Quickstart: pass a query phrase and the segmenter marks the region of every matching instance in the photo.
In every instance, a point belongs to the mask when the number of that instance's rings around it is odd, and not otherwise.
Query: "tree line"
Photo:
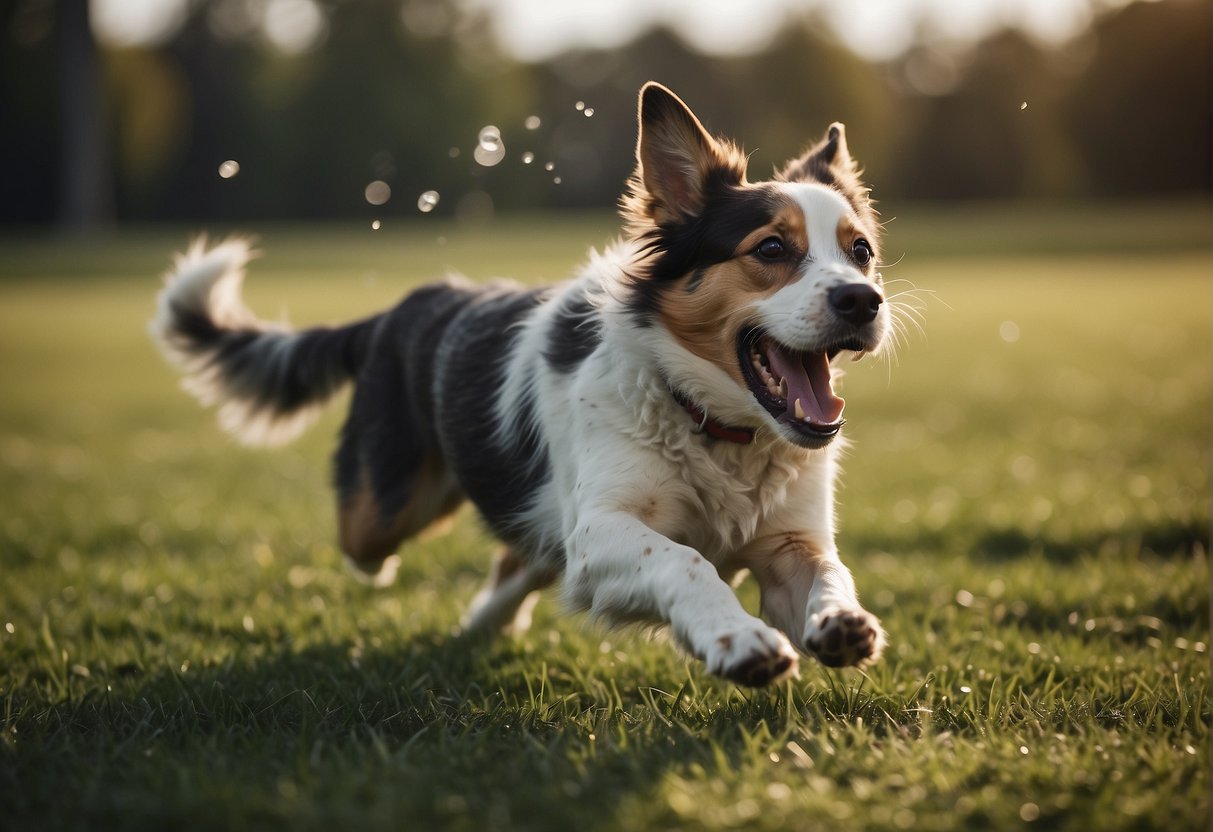
[[[925,37],[907,53],[883,63],[867,63],[840,45],[811,13],[786,26],[769,47],[753,55],[722,57],[697,53],[670,30],[656,28],[617,51],[573,51],[537,65],[511,60],[495,45],[486,22],[432,0],[438,25],[410,26],[400,0],[362,0],[325,6],[327,32],[316,48],[292,56],[254,34],[226,32],[215,25],[216,3],[193,3],[184,25],[162,47],[100,48],[96,68],[80,70],[79,18],[63,11],[77,2],[6,4],[0,12],[0,153],[7,163],[0,185],[0,216],[6,224],[48,223],[66,215],[81,154],[96,153],[98,212],[133,221],[312,219],[405,215],[424,210],[473,216],[495,210],[600,208],[613,204],[633,163],[635,90],[653,78],[676,89],[715,132],[734,137],[752,151],[751,169],[762,176],[821,134],[832,120],[846,122],[851,148],[884,199],[913,200],[1131,198],[1211,193],[1213,52],[1208,3],[1198,0],[1135,3],[1099,15],[1088,31],[1066,44],[1045,46],[1012,29],[967,48],[946,48]],[[95,73],[96,142],[81,134],[79,106],[89,106],[90,85],[71,80]],[[496,126],[500,140],[492,154],[477,153],[482,129]],[[390,200],[372,206],[366,187],[376,181],[390,188]]]

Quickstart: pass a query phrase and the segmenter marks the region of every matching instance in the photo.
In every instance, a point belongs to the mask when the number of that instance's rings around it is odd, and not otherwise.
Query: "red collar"
[[[709,418],[704,410],[679,392],[671,387],[672,394],[675,399],[696,421],[695,433],[705,433],[716,439],[722,440],[744,445],[749,444],[753,441],[755,430],[747,428],[728,426],[713,418]]]

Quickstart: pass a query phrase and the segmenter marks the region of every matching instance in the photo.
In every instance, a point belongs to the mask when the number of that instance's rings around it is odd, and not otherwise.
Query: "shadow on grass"
[[[897,551],[907,549],[959,553],[967,557],[998,563],[1030,556],[1041,556],[1047,560],[1060,563],[1075,563],[1086,557],[1141,555],[1163,558],[1188,557],[1197,547],[1208,553],[1210,546],[1210,531],[1207,525],[1194,520],[1127,529],[1115,534],[1099,531],[1062,538],[1045,534],[1033,534],[1021,528],[992,529],[984,526],[967,530],[947,527],[936,532],[923,529],[911,534],[893,536],[876,531],[843,532],[845,548],[858,551],[871,550]]]
[[[1198,547],[1207,552],[1209,548],[1210,537],[1208,527],[1193,522],[1149,526],[1114,537],[1103,534],[1095,534],[1064,540],[1034,537],[1019,529],[992,530],[985,533],[978,541],[975,548],[977,553],[992,560],[1012,559],[1028,553],[1041,552],[1047,559],[1072,562],[1088,555],[1095,555],[1112,549],[1120,552],[1149,554],[1158,557],[1186,557]]]
[[[670,807],[654,810],[664,779],[694,767],[712,774],[734,765],[756,725],[776,716],[776,699],[739,714],[729,705],[679,719],[677,702],[658,718],[644,718],[643,684],[629,678],[627,702],[610,681],[577,679],[576,656],[553,656],[554,666],[508,642],[484,644],[438,636],[423,636],[399,647],[357,650],[343,644],[321,644],[213,666],[145,673],[129,667],[96,675],[80,695],[55,704],[11,702],[16,741],[0,746],[0,807],[18,829],[22,819],[57,828],[294,828],[608,829],[626,826],[630,812],[675,826],[680,818]]]

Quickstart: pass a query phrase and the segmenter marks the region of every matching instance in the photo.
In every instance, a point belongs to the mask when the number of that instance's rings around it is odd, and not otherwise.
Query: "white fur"
[[[519,326],[494,414],[500,443],[526,430],[540,439],[551,469],[518,526],[529,530],[527,548],[509,573],[497,572],[466,617],[468,629],[525,629],[537,590],[563,570],[565,601],[609,623],[665,624],[690,653],[704,660],[713,673],[748,684],[766,684],[797,671],[796,649],[842,664],[861,664],[878,656],[884,638],[877,620],[859,606],[853,581],[835,548],[833,495],[840,441],[813,452],[787,440],[783,426],[725,371],[688,351],[658,320],[644,327],[625,306],[626,284],[644,255],[634,243],[622,242],[591,258],[577,279],[556,290]],[[209,251],[199,242],[181,257],[162,295],[152,329],[167,353],[187,371],[187,387],[205,401],[220,401],[223,424],[246,440],[284,439],[301,429],[311,411],[284,419],[270,411],[255,410],[238,394],[221,388],[207,356],[194,354],[172,327],[174,309],[208,313],[218,326],[268,331],[262,364],[287,368],[294,337],[256,319],[241,303],[238,291],[250,250],[243,240],[230,240]],[[832,324],[825,293],[844,282],[868,281],[837,248],[836,227],[851,209],[845,200],[822,186],[783,184],[805,213],[811,248],[801,275],[769,298],[752,304],[752,321],[792,347],[817,350]],[[570,293],[590,299],[601,322],[602,341],[594,352],[568,373],[554,369],[544,355],[555,314]],[[755,431],[750,444],[713,440],[695,432],[693,420],[671,393],[671,385],[704,407],[711,418]],[[743,609],[730,583],[748,570],[763,593],[761,618]],[[532,423],[518,424],[521,402],[536,402]],[[884,309],[875,328],[881,336],[888,326]]]
[[[527,321],[511,356],[505,392],[498,403],[497,421],[513,430],[517,404],[532,386],[538,409],[534,426],[547,447],[552,472],[527,517],[528,525],[547,530],[539,552],[554,552],[563,563],[534,563],[535,569],[564,568],[566,602],[610,623],[667,623],[678,641],[720,675],[744,680],[748,668],[769,666],[772,679],[796,671],[794,648],[806,651],[839,627],[869,626],[876,632],[871,652],[846,663],[874,660],[884,642],[877,621],[858,604],[853,581],[835,549],[833,495],[839,442],[820,451],[808,451],[783,439],[779,424],[725,372],[690,353],[660,325],[640,327],[620,301],[625,274],[639,255],[633,244],[620,243],[601,255],[593,254],[584,272]],[[787,344],[808,344],[821,337],[816,328],[826,313],[825,291],[842,282],[868,280],[839,252],[834,231],[848,204],[834,192],[821,186],[787,185],[805,211],[814,246],[803,276],[754,309],[756,320]],[[603,321],[603,344],[570,374],[555,372],[542,357],[549,324],[564,292],[594,297]],[[692,419],[670,394],[670,383],[709,408],[712,418],[757,429],[751,445],[708,440],[694,433]],[[761,584],[765,622],[744,610],[728,584],[747,569]],[[501,592],[506,603],[517,605],[524,579],[518,578]],[[503,621],[502,607],[481,596],[478,607],[493,606],[492,623]]]
[[[212,362],[210,354],[187,350],[188,342],[176,332],[174,308],[208,316],[219,327],[225,329],[254,329],[274,336],[263,340],[264,357],[261,364],[267,374],[279,373],[289,366],[296,341],[286,325],[259,320],[244,304],[240,294],[246,266],[255,255],[247,238],[233,237],[208,250],[206,238],[197,238],[184,254],[179,254],[157,299],[157,311],[148,328],[164,354],[183,374],[182,386],[205,406],[218,405],[218,417],[222,428],[247,445],[275,445],[289,442],[303,432],[319,416],[323,403],[303,408],[285,416],[265,407],[257,407],[252,399],[235,391],[221,379],[219,366]]]
[[[816,348],[829,313],[827,295],[830,289],[848,283],[876,284],[850,263],[838,244],[836,230],[840,218],[854,215],[853,209],[837,191],[819,184],[794,183],[779,186],[797,201],[805,216],[810,250],[800,279],[792,282],[760,303],[757,308],[759,321],[764,329],[782,343],[809,349]],[[882,305],[874,323],[876,339],[882,341],[889,328],[889,314],[887,305]]]

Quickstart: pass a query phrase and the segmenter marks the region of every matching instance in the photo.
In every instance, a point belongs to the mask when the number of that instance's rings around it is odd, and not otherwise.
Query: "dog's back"
[[[356,383],[335,460],[341,546],[355,567],[374,576],[404,540],[446,516],[470,495],[493,531],[505,541],[522,543],[529,533],[517,522],[547,471],[547,460],[534,432],[501,427],[496,417],[512,345],[526,316],[534,311],[546,293],[505,284],[481,286],[454,279],[418,288],[385,313],[339,328],[316,327],[296,332],[258,319],[240,300],[240,288],[250,253],[247,241],[232,238],[209,250],[197,243],[181,258],[167,279],[151,329],[164,350],[185,373],[184,386],[209,405],[217,405],[224,428],[249,444],[273,444],[289,440],[305,427],[315,411],[349,382]],[[529,424],[530,414],[519,413],[517,425]]]

